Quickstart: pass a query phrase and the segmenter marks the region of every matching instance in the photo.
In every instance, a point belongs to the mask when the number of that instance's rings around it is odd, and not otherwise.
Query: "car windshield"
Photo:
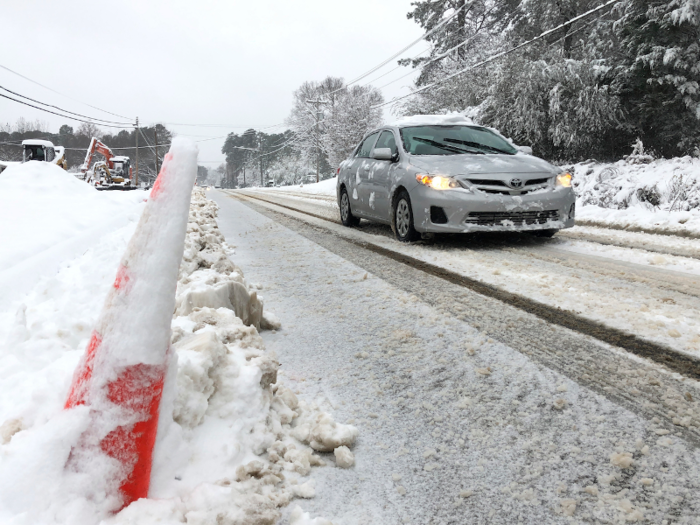
[[[401,136],[405,150],[412,155],[445,155],[468,154],[515,154],[517,150],[506,141],[488,129],[477,126],[453,125],[428,125],[424,126],[406,127],[400,130]]]

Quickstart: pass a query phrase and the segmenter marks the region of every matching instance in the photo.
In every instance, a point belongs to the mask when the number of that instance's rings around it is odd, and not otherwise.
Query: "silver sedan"
[[[337,193],[342,223],[347,226],[357,225],[361,218],[390,225],[400,241],[412,241],[427,233],[455,233],[481,231],[528,231],[538,235],[551,236],[559,230],[574,226],[575,196],[571,187],[571,175],[543,160],[521,151],[493,130],[472,124],[418,123],[409,120],[406,124],[388,126],[371,132],[338,168]]]

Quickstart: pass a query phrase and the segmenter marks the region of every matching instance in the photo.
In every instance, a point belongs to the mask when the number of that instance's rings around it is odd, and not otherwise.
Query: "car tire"
[[[359,225],[360,219],[352,214],[350,204],[350,200],[346,189],[344,186],[341,190],[340,203],[340,216],[342,224],[347,227],[354,227]]]
[[[392,218],[391,225],[397,239],[402,242],[411,242],[417,240],[421,235],[414,229],[414,220],[409,193],[405,190],[401,190],[394,200],[394,205],[392,208]]]
[[[535,237],[549,238],[553,237],[559,230],[557,229],[547,229],[543,230],[535,230],[531,232]]]

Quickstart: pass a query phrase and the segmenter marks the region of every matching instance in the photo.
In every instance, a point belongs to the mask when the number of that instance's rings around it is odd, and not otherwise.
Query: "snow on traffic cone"
[[[190,141],[175,139],[167,155],[135,232],[122,259],[118,271],[84,355],[75,372],[65,407],[69,409],[79,405],[90,406],[90,426],[73,450],[68,468],[85,472],[101,462],[91,461],[95,453],[103,452],[118,463],[114,485],[118,488],[122,508],[137,499],[147,497],[150,482],[151,462],[157,432],[160,401],[170,352],[171,323],[174,307],[178,270],[182,258],[191,194],[197,170],[197,148]]]

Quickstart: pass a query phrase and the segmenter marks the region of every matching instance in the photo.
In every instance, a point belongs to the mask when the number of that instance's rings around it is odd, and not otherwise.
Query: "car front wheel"
[[[349,197],[346,189],[343,187],[341,191],[340,204],[340,216],[342,224],[347,227],[359,226],[360,219],[352,214]]]
[[[397,195],[393,210],[392,225],[396,238],[402,242],[410,242],[415,240],[420,236],[414,227],[414,222],[410,198],[407,191],[403,190]]]

